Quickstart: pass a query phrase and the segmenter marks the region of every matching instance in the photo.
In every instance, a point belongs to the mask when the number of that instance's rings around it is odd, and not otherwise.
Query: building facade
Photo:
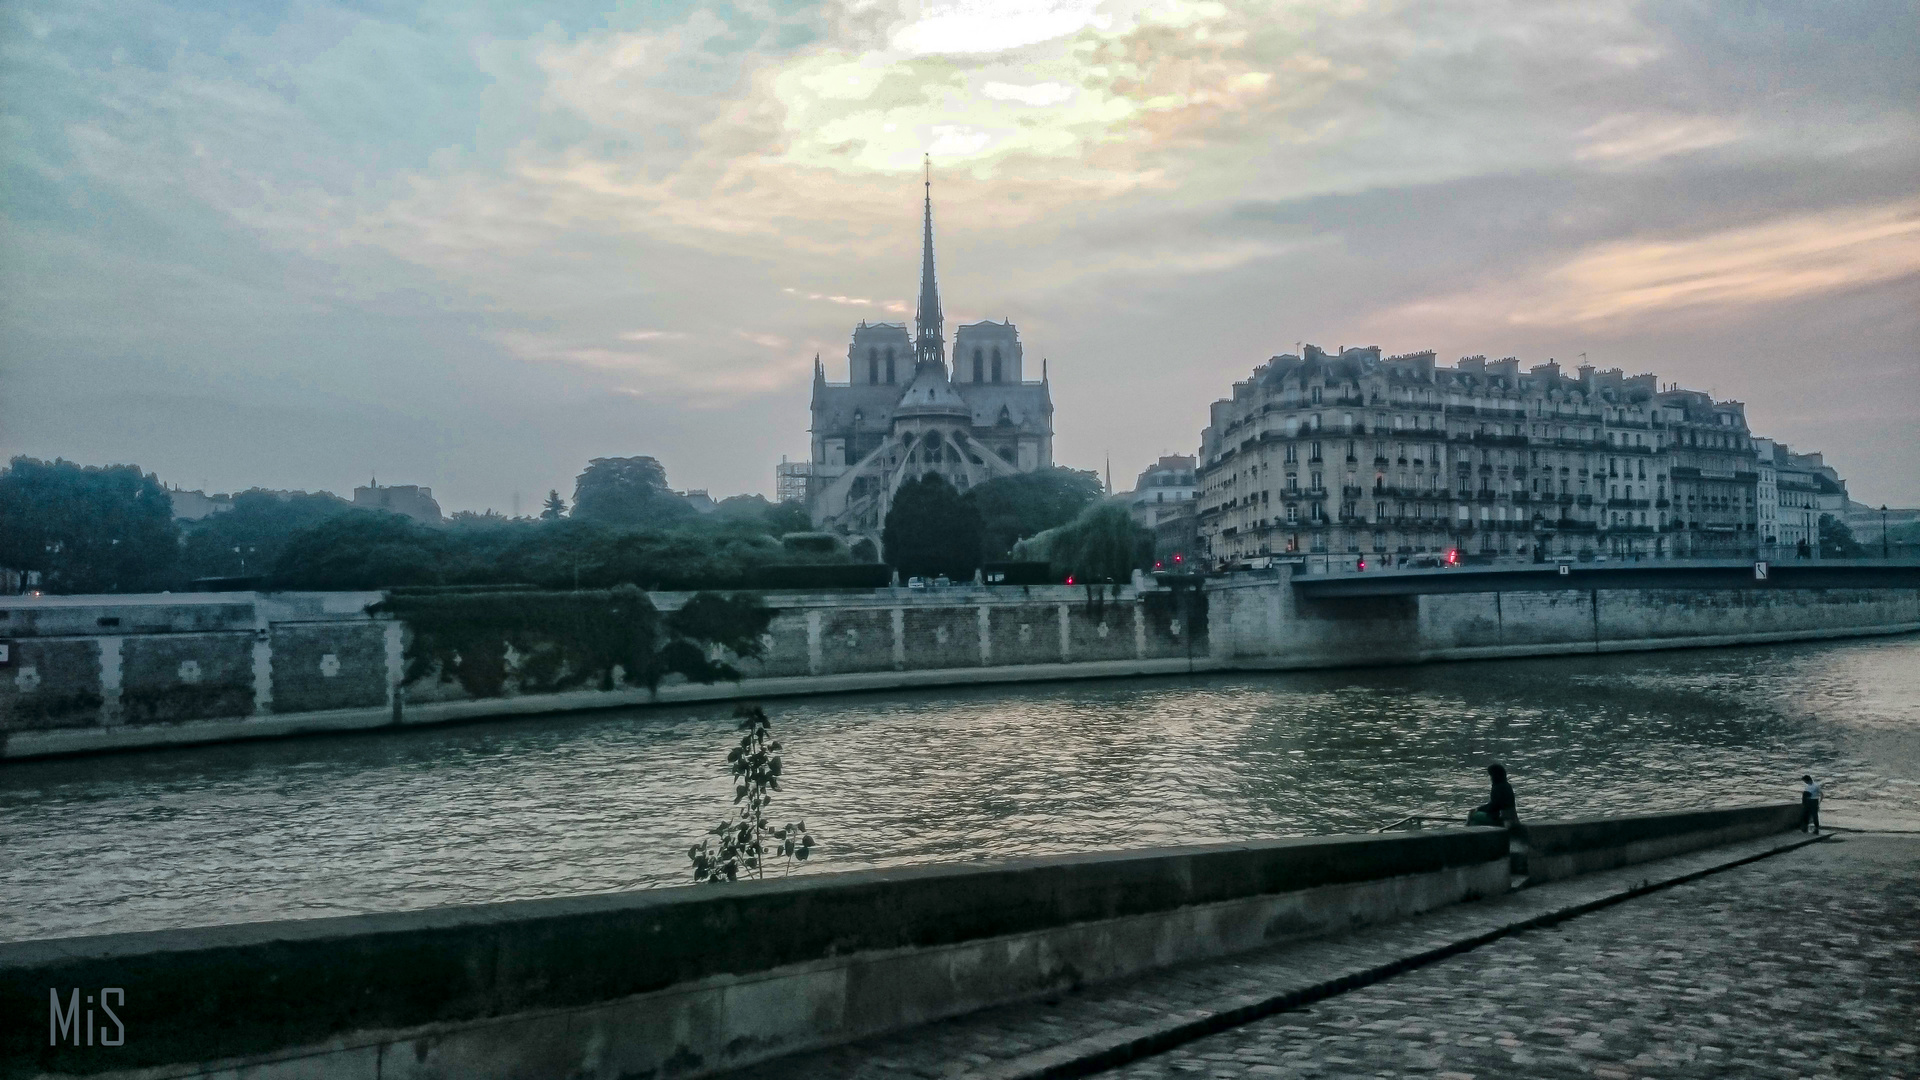
[[[935,271],[929,183],[924,208],[922,277],[913,336],[904,324],[862,322],[852,333],[846,382],[828,382],[824,367],[816,356],[811,413],[811,461],[790,475],[804,482],[805,498],[816,529],[873,541],[876,550],[893,493],[904,479],[937,472],[962,490],[995,477],[1036,470],[1052,465],[1052,406],[1044,359],[1038,381],[1027,381],[1022,342],[1011,321],[982,321],[959,326],[953,340],[953,366],[950,373]]]
[[[1196,458],[1190,455],[1175,454],[1162,456],[1137,477],[1133,490],[1113,497],[1127,505],[1135,521],[1154,535],[1156,561],[1163,568],[1177,563],[1183,565],[1199,550],[1195,497],[1197,493]]]
[[[440,506],[432,497],[430,488],[416,485],[399,485],[381,486],[374,480],[367,486],[355,487],[351,504],[356,508],[384,511],[401,515],[423,524],[437,525],[445,523]]]
[[[1378,347],[1344,349],[1335,354],[1307,345],[1300,355],[1275,356],[1213,405],[1197,468],[1199,533],[1204,554],[1217,563],[1296,554],[1330,565],[1392,564],[1427,552],[1490,561],[1750,557],[1759,550],[1758,458],[1741,403],[1658,384],[1656,377],[1582,366],[1570,375],[1552,361],[1522,370],[1516,358],[1464,357],[1451,367],[1438,366],[1431,351],[1383,358]]]

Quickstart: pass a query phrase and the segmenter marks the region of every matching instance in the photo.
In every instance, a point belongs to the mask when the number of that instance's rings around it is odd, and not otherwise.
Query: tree
[[[774,614],[756,595],[697,593],[678,611],[663,617],[645,592],[632,584],[605,590],[565,591],[459,589],[399,590],[369,609],[401,617],[412,631],[406,651],[408,683],[430,677],[459,684],[473,697],[494,697],[507,692],[510,677],[522,692],[549,693],[591,685],[607,691],[620,682],[653,690],[665,677],[676,674],[700,683],[741,679],[741,672],[721,656],[756,658],[764,654],[762,638]]]
[[[945,575],[957,579],[969,579],[981,563],[981,523],[978,511],[938,473],[928,473],[919,478],[905,480],[897,488],[884,523],[882,540],[887,559],[904,575],[921,576]]]
[[[565,516],[567,508],[567,502],[558,494],[557,489],[550,489],[549,494],[543,504],[543,508],[539,516],[542,520],[556,521]]]
[[[1865,548],[1856,539],[1850,527],[1842,520],[1831,514],[1821,514],[1817,525],[1820,553],[1823,557],[1838,558],[1864,558],[1867,554]]]
[[[1004,558],[1016,542],[1067,523],[1103,496],[1104,488],[1095,472],[1051,467],[1032,472],[996,478],[969,490],[964,498],[976,508],[982,520],[983,552],[989,560]]]
[[[271,581],[280,588],[327,590],[375,589],[399,586],[440,584],[448,579],[457,545],[445,532],[424,526],[401,516],[380,511],[354,510],[335,516],[289,539],[274,566]]]
[[[48,592],[77,593],[151,590],[167,586],[180,556],[170,497],[155,475],[131,465],[92,467],[58,459],[50,463],[23,456],[14,458],[0,475],[0,564],[19,570],[40,570],[44,587]]]
[[[1085,582],[1121,582],[1129,579],[1133,569],[1150,565],[1153,547],[1152,533],[1137,524],[1125,507],[1114,504],[1098,504],[1083,511],[1074,521],[1018,543],[1013,550],[1015,559],[1050,562],[1056,574]]]
[[[713,519],[746,522],[762,528],[770,535],[777,537],[794,532],[809,532],[812,528],[812,521],[804,506],[795,502],[772,503],[761,494],[731,496],[722,500],[716,506],[712,515]]]
[[[590,461],[586,470],[577,478],[572,515],[573,519],[619,525],[662,526],[691,517],[697,512],[668,488],[664,469],[655,458],[647,456],[620,458],[597,458]]]
[[[181,573],[188,579],[268,573],[274,568],[286,545],[296,535],[353,508],[349,502],[327,493],[300,493],[285,497],[255,489],[233,496],[233,508],[187,525],[181,551]]]

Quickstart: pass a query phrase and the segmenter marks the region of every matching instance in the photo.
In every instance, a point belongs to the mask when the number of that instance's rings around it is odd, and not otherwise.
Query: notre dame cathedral
[[[853,332],[846,382],[830,382],[816,357],[811,412],[811,461],[807,472],[806,499],[816,529],[838,533],[854,543],[870,539],[876,552],[892,494],[905,479],[936,471],[962,490],[997,476],[1040,469],[1052,465],[1052,407],[1044,359],[1039,381],[1027,381],[1019,333],[1012,323],[985,321],[959,326],[953,342],[953,367],[949,370],[935,269],[929,180],[926,191],[921,282],[913,337],[903,323],[861,323]]]

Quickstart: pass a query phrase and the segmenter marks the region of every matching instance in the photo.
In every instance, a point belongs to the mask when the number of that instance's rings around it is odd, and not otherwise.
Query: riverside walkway
[[[1920,1049],[1911,1021],[1920,1010],[1920,835],[1849,833],[1809,843],[1797,833],[1545,885],[1388,926],[1171,971],[1038,1004],[999,1008],[894,1036],[764,1064],[736,1075],[796,1080],[966,1077],[1002,1079],[1097,1075],[1123,1080],[1282,1077],[1720,1077],[1920,1077]]]

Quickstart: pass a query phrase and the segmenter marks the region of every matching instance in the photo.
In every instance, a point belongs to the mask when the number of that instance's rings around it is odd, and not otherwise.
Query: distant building
[[[378,486],[376,479],[369,486],[355,487],[351,504],[356,508],[379,510],[401,515],[424,524],[439,525],[444,521],[439,505],[432,497],[430,488],[413,485]]]
[[[1196,460],[1192,455],[1165,455],[1138,475],[1133,490],[1112,497],[1127,507],[1137,523],[1154,534],[1156,561],[1169,562],[1178,554],[1183,563],[1199,550],[1194,498],[1196,491]]]
[[[215,514],[232,510],[234,506],[232,496],[225,493],[210,496],[201,491],[186,491],[176,487],[168,491],[172,507],[172,515],[175,521],[195,521],[202,520]]]
[[[957,327],[950,371],[935,272],[929,186],[925,209],[921,285],[913,335],[902,323],[861,323],[853,332],[846,383],[831,383],[816,356],[811,411],[811,469],[806,475],[808,508],[816,528],[849,538],[864,537],[876,545],[895,490],[906,479],[937,472],[961,491],[993,478],[1042,469],[1052,464],[1052,407],[1044,360],[1039,381],[1025,380],[1023,345],[1012,323],[983,321]]]
[[[812,462],[789,462],[783,454],[781,462],[775,467],[776,502],[804,502],[807,497],[807,486],[812,475]]]
[[[1197,468],[1199,532],[1207,554],[1219,563],[1296,552],[1319,568],[1448,551],[1492,561],[1540,561],[1550,559],[1751,558],[1765,550],[1763,524],[1772,522],[1777,544],[1793,545],[1816,524],[1829,503],[1844,506],[1845,484],[1817,455],[1796,455],[1772,443],[1763,492],[1761,448],[1747,428],[1743,404],[1676,387],[1660,388],[1655,376],[1581,366],[1573,378],[1552,361],[1522,371],[1516,358],[1465,357],[1449,368],[1436,366],[1431,351],[1382,359],[1378,347],[1344,349],[1333,355],[1309,344],[1300,355],[1275,356],[1213,405]]]
[[[1757,459],[1755,501],[1758,542],[1763,556],[1768,555],[1778,545],[1781,526],[1776,455],[1784,451],[1784,447],[1772,440],[1757,438],[1753,440]]]
[[[681,497],[697,512],[704,514],[712,512],[718,505],[712,498],[708,489],[690,489],[681,493]]]
[[[1649,425],[1648,438],[1661,444],[1655,469],[1665,466],[1670,474],[1672,511],[1681,526],[1670,535],[1666,553],[1677,557],[1744,558],[1756,556],[1759,546],[1757,453],[1745,419],[1743,403],[1715,400],[1705,392],[1672,388],[1652,397],[1657,414],[1649,419],[1664,429],[1656,436]]]
[[[1151,526],[1156,517],[1153,508],[1193,499],[1196,491],[1196,460],[1192,455],[1165,455],[1139,475],[1133,490],[1122,496],[1144,526]]]

